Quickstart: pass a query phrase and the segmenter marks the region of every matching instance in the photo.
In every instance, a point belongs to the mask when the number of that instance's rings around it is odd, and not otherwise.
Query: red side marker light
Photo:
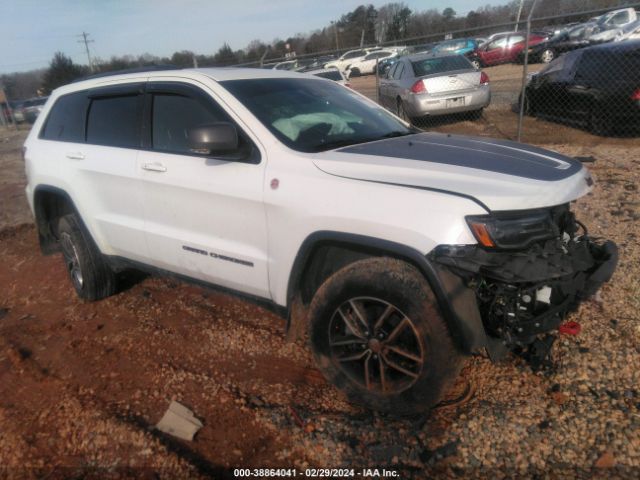
[[[575,336],[579,334],[581,330],[581,325],[577,322],[573,321],[569,321],[559,326],[559,332],[562,334]]]

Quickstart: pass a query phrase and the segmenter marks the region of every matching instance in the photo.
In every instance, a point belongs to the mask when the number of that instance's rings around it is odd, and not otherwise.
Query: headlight
[[[466,220],[474,236],[482,246],[489,248],[518,249],[525,248],[535,242],[559,236],[559,228],[554,222],[550,212],[546,212],[524,213],[498,213],[491,215],[467,216]]]

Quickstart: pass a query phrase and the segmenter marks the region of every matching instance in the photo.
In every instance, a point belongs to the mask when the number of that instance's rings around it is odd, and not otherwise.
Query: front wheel
[[[484,108],[480,108],[480,109],[470,112],[469,118],[472,120],[477,120],[481,119],[483,114]]]
[[[79,297],[85,300],[93,301],[101,299],[111,295],[116,291],[115,275],[106,263],[102,255],[82,225],[76,214],[69,214],[60,219],[58,225],[58,237],[66,267],[73,286]]]
[[[462,357],[454,345],[431,288],[422,275],[412,266],[400,260],[380,257],[362,260],[348,265],[331,276],[320,288],[312,301],[309,312],[311,346],[319,370],[353,402],[384,413],[401,416],[425,412],[437,402],[459,371]]]
[[[472,64],[476,70],[480,70],[482,66],[479,60],[475,59],[471,61]]]
[[[540,57],[541,61],[546,64],[551,62],[555,57],[555,52],[551,49],[545,49],[542,53],[541,51]]]
[[[612,124],[611,120],[601,113],[599,113],[599,109],[597,107],[592,110],[590,116],[589,123],[590,129],[595,135],[602,136],[610,136],[612,132]]]

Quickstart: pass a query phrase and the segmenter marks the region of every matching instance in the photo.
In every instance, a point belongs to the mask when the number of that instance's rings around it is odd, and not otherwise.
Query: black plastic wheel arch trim
[[[311,234],[304,240],[295,258],[287,288],[287,310],[290,314],[293,300],[302,278],[305,267],[315,249],[323,244],[330,243],[361,250],[376,255],[385,254],[411,263],[423,274],[433,291],[456,344],[464,353],[470,353],[489,346],[489,342],[480,315],[473,291],[464,285],[462,279],[445,268],[431,263],[424,254],[413,248],[396,242],[356,234],[331,231],[319,231]],[[287,321],[287,329],[291,320],[289,314]]]

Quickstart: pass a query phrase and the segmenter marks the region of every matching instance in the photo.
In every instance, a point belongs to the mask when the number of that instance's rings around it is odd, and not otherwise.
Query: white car
[[[359,49],[347,51],[347,52],[337,59],[327,63],[323,67],[327,69],[330,68],[336,68],[344,72],[352,63],[357,61],[363,58],[371,52],[380,49],[378,48],[372,48],[370,49]]]
[[[378,50],[368,54],[360,59],[353,62],[346,68],[349,73],[349,76],[370,75],[375,73],[376,66],[378,61],[388,58],[392,58],[398,55],[397,51],[393,50]]]
[[[537,347],[578,304],[612,276],[618,252],[614,243],[591,239],[570,210],[570,202],[590,191],[593,182],[586,168],[577,160],[546,150],[508,141],[420,132],[365,97],[330,80],[287,71],[225,68],[219,69],[150,71],[94,78],[55,89],[25,142],[26,194],[35,218],[43,253],[61,252],[73,286],[81,299],[97,300],[117,293],[116,272],[132,267],[170,275],[235,292],[272,309],[286,318],[290,334],[309,332],[309,344],[320,370],[353,400],[370,408],[399,415],[423,412],[434,404],[455,377],[465,356],[486,349],[494,359],[512,348]]]

